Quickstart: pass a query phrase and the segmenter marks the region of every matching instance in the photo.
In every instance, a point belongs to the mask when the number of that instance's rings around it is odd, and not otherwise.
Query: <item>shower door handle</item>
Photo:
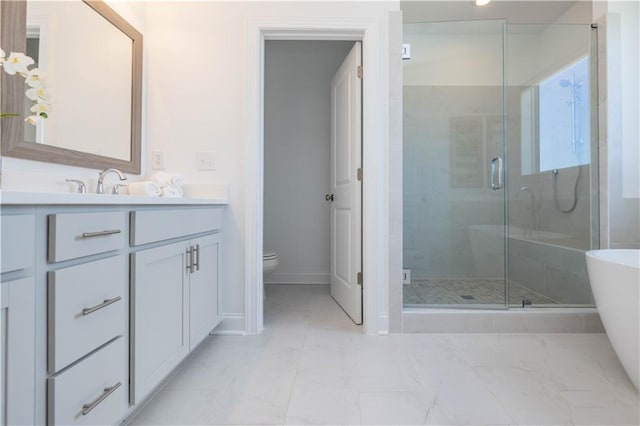
[[[491,160],[490,183],[492,190],[498,190],[503,187],[502,178],[503,170],[502,161],[502,157],[496,156]],[[495,178],[497,173],[497,184]],[[498,166],[496,171],[496,162]]]

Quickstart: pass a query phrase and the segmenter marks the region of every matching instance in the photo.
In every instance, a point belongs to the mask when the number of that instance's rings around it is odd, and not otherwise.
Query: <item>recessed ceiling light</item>
[[[492,1],[490,0],[475,0],[475,4],[478,6],[482,6],[486,5]]]

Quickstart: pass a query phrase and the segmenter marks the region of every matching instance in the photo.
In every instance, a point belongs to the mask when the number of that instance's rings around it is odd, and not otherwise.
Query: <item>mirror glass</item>
[[[75,1],[51,2],[28,0],[26,21],[27,55],[37,61],[35,65],[47,73],[46,84],[51,96],[52,110],[47,119],[34,126],[25,123],[24,138],[26,142],[32,142],[125,160],[131,160],[131,77],[133,50],[131,39],[85,3],[79,0]],[[27,113],[32,103],[26,100],[24,105]]]
[[[0,72],[2,91],[0,99],[0,111],[17,114],[3,117],[0,122],[1,132],[2,155],[44,162],[49,162],[96,169],[117,168],[124,172],[141,174],[142,34],[101,0],[77,0],[57,1],[15,0],[1,2],[0,46],[7,52],[24,52],[37,62],[29,68],[37,67],[46,73],[45,98],[50,106],[46,118],[34,126],[25,122],[25,118],[30,116],[33,103],[25,95],[25,80]]]

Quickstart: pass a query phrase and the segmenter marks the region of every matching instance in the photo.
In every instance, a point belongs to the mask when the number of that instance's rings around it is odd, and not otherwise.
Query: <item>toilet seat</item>
[[[277,258],[278,257],[276,253],[272,252],[265,252],[263,255],[263,260],[272,260]]]

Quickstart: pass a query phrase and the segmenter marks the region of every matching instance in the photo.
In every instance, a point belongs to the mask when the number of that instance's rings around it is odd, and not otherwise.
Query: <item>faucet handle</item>
[[[86,194],[86,186],[84,182],[85,181],[74,179],[65,179],[66,182],[76,183],[77,185],[77,193]]]
[[[120,192],[122,188],[126,188],[129,186],[126,184],[115,184],[112,189],[112,194],[115,195],[119,195],[122,193]]]

